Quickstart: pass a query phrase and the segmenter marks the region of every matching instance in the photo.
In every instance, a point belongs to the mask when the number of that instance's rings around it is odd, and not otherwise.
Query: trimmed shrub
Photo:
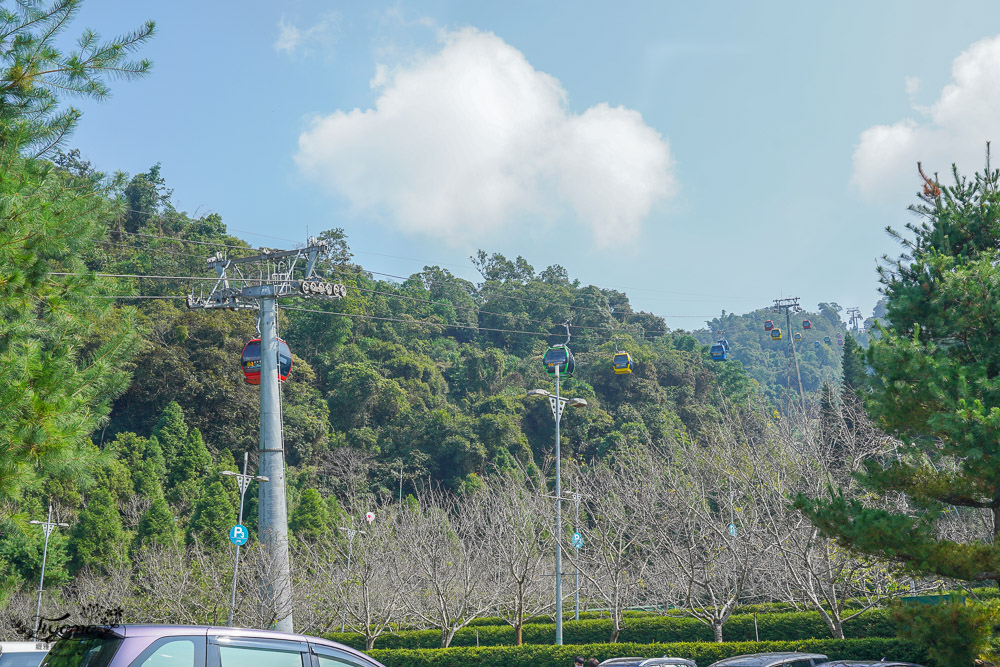
[[[723,637],[728,641],[780,641],[830,637],[829,630],[817,612],[794,612],[790,613],[757,615],[755,628],[754,614],[732,615],[724,626]],[[710,642],[714,639],[710,627],[691,617],[643,616],[627,618],[618,643]],[[510,626],[483,625],[463,628],[456,633],[452,643],[454,647],[467,646],[474,647],[511,645],[515,644],[515,633]],[[895,631],[887,609],[874,609],[866,612],[844,624],[847,637],[894,637]],[[564,622],[564,641],[568,644],[595,644],[609,641],[612,627],[612,621],[596,619]],[[376,642],[376,647],[388,649],[418,649],[439,648],[441,635],[439,630],[402,631],[380,637]],[[522,637],[525,644],[553,644],[555,635],[554,623],[524,625]],[[364,648],[362,635],[353,633],[329,633],[324,637],[355,647]]]
[[[463,647],[444,649],[403,649],[397,650],[375,649],[368,654],[388,667],[494,667],[499,664],[508,667],[566,667],[572,664],[573,656],[578,654],[603,660],[613,657],[630,656],[653,657],[667,655],[692,659],[701,667],[706,667],[714,661],[741,654],[777,651],[806,651],[826,654],[832,659],[878,660],[884,658],[921,663],[927,658],[925,652],[910,642],[886,638],[840,640],[826,639],[774,642],[728,642],[724,643],[704,642],[641,644],[601,644],[556,646],[550,645],[536,645],[493,647]]]

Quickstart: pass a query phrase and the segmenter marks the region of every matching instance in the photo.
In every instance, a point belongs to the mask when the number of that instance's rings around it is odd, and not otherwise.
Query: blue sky
[[[129,31],[151,17],[159,32],[143,53],[155,62],[150,77],[116,85],[107,103],[76,102],[86,115],[69,143],[101,169],[138,173],[159,162],[177,207],[191,214],[219,213],[233,232],[254,244],[280,247],[330,227],[344,227],[358,262],[371,270],[404,276],[435,263],[473,281],[478,277],[467,258],[478,248],[526,258],[537,270],[559,263],[584,283],[625,289],[635,307],[663,315],[674,328],[694,329],[722,311],[744,313],[783,296],[799,296],[810,310],[823,300],[860,308],[867,317],[877,299],[876,258],[899,252],[883,228],[903,226],[920,184],[914,162],[945,175],[954,160],[967,173],[982,167],[984,144],[1000,131],[1000,3],[968,1],[946,9],[931,2],[759,3],[684,2],[589,3],[349,2],[119,2],[88,0],[71,33],[90,26],[107,35]]]

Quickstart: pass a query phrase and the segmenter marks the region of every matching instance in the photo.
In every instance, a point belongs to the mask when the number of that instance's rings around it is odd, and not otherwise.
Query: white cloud
[[[296,27],[288,23],[282,18],[279,22],[278,26],[279,30],[279,35],[274,45],[275,50],[281,52],[290,53],[294,51],[301,39],[301,33]]]
[[[286,22],[283,17],[279,20],[278,27],[279,34],[273,46],[276,51],[289,55],[299,52],[310,50],[313,46],[327,44],[333,41],[333,34],[339,25],[339,15],[334,12],[326,14],[315,24],[303,30],[290,23]]]
[[[916,161],[922,161],[926,173],[938,172],[943,181],[951,182],[945,177],[954,162],[963,173],[969,174],[983,167],[985,141],[1000,138],[1000,36],[976,42],[954,60],[952,66],[952,82],[943,88],[937,100],[929,107],[913,106],[918,119],[908,118],[890,125],[876,125],[864,131],[854,152],[852,183],[868,196],[882,195],[896,199],[907,196],[920,189],[921,183],[916,168]],[[916,93],[915,79],[907,78],[907,93]]]
[[[406,232],[428,234],[458,245],[482,240],[483,236],[514,233],[518,224],[535,224],[567,214],[590,229],[599,243],[635,238],[653,205],[675,193],[676,185],[668,142],[635,111],[602,103],[577,114],[568,112],[565,92],[556,78],[534,69],[523,54],[493,34],[470,28],[443,34],[441,51],[396,69],[378,67],[371,83],[379,93],[373,109],[338,111],[316,118],[300,138],[296,161],[302,171],[360,211],[383,215]]]

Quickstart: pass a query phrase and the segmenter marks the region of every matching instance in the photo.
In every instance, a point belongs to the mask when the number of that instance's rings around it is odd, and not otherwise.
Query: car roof
[[[627,657],[611,658],[599,663],[607,666],[632,664],[637,666],[641,665],[650,667],[676,665],[684,667],[689,667],[696,666],[696,663],[688,659],[668,656],[650,658],[638,657]]]
[[[872,667],[876,666],[883,667],[922,667],[915,663],[894,661],[856,660],[834,660],[823,663],[815,667]]]
[[[772,652],[770,653],[764,653],[750,654],[735,656],[721,660],[713,664],[711,667],[724,667],[738,664],[742,667],[767,667],[781,661],[791,659],[819,659],[825,661],[829,659],[825,654],[794,652]]]
[[[319,637],[267,630],[221,626],[215,626],[136,624],[126,624],[122,625],[100,626],[100,628],[126,638],[140,636],[154,636],[159,637],[206,634],[235,637],[270,639],[305,642],[337,649],[358,656],[362,656],[368,661],[384,667],[380,662],[349,646]]]

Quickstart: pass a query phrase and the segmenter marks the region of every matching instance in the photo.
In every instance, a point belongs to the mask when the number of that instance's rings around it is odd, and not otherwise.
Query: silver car
[[[601,662],[598,667],[698,667],[694,661],[678,657],[665,656],[654,658],[632,657],[613,658]]]
[[[794,652],[774,652],[743,655],[727,658],[714,663],[709,667],[814,667],[828,661],[828,656],[821,654]]]

